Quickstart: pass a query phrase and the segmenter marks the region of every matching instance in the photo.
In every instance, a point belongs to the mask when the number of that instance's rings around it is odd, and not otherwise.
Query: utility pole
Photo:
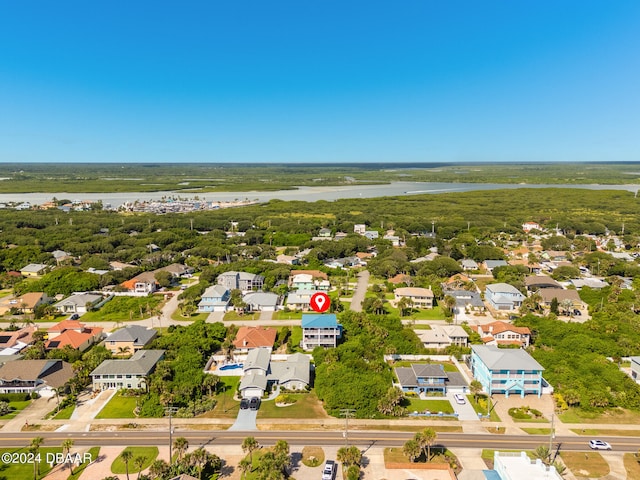
[[[169,463],[171,466],[172,462],[172,438],[173,434],[172,419],[172,415],[176,413],[178,409],[177,407],[169,406],[165,408],[165,414],[167,414],[168,412],[169,418]]]
[[[352,417],[355,412],[355,409],[341,409],[340,411],[340,415],[345,417],[345,430],[344,434],[345,442],[345,447],[349,446],[348,445],[348,421],[350,417]]]
[[[552,410],[551,417],[551,426],[549,442],[549,455],[551,455],[552,449],[552,444],[554,437],[555,439],[554,424],[554,413]]]

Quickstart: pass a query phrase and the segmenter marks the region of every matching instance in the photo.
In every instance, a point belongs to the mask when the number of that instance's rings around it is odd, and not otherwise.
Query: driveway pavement
[[[229,430],[246,431],[257,431],[256,421],[257,415],[257,410],[245,409],[240,409],[237,416],[236,420]]]
[[[353,311],[360,312],[362,311],[362,306],[368,286],[370,275],[369,270],[364,270],[357,274],[357,283],[353,295],[351,299],[350,309]]]

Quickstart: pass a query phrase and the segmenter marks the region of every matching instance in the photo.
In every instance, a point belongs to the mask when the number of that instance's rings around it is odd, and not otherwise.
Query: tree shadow
[[[291,468],[297,470],[300,466],[302,458],[302,453],[300,452],[294,452],[290,454],[291,464]]]
[[[228,464],[224,459],[221,459],[222,467],[221,465],[220,471],[219,478],[229,477],[235,472],[236,468],[232,465]]]

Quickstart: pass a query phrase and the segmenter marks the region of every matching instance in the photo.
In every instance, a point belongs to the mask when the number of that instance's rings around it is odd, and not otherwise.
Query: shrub
[[[277,404],[292,404],[296,402],[297,400],[294,396],[285,394],[280,394],[275,400]]]

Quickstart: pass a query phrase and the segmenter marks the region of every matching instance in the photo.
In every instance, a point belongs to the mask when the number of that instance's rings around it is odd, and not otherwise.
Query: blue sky
[[[0,162],[347,162],[640,161],[640,3],[636,0],[442,1],[438,0],[368,1],[299,0],[291,1],[56,1],[19,2],[0,0]]]

